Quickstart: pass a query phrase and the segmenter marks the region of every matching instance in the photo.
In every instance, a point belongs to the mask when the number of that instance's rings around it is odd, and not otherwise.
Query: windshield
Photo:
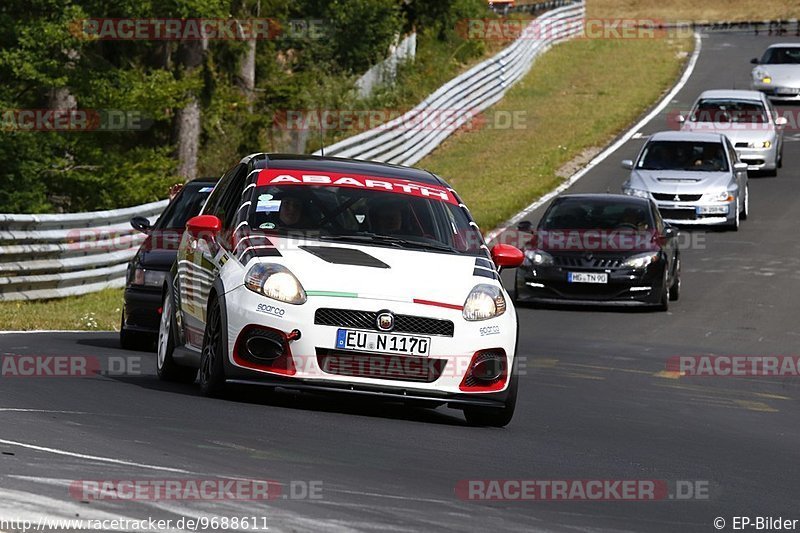
[[[465,210],[457,204],[437,199],[377,190],[366,190],[350,187],[298,185],[268,185],[257,188],[250,210],[248,222],[251,230],[279,234],[290,234],[312,239],[351,242],[361,244],[472,254],[482,253],[483,238]]]
[[[689,117],[692,122],[713,123],[768,123],[768,115],[766,110],[761,102],[724,99],[702,99]]]
[[[204,204],[214,187],[213,183],[194,184],[189,183],[184,188],[168,206],[162,215],[155,224],[155,229],[184,229],[188,220],[199,213]]]
[[[638,162],[637,168],[644,170],[670,170],[720,172],[728,171],[728,163],[722,142],[668,141],[651,141],[646,146]]]
[[[627,229],[641,231],[646,231],[652,229],[652,221],[649,211],[645,205],[636,205],[630,202],[621,202],[617,200],[604,200],[566,199],[552,205],[545,215],[540,225],[540,230],[548,231],[557,230],[602,230]]]
[[[760,62],[762,64],[800,64],[800,47],[774,47],[768,49],[764,54]]]

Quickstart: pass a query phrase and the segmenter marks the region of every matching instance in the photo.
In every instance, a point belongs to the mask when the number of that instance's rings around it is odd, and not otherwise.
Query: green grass
[[[5,330],[29,330],[48,329],[81,330],[119,330],[120,316],[123,300],[123,289],[108,289],[103,291],[82,296],[40,301],[22,301],[0,302],[0,329]]]
[[[559,45],[540,58],[526,78],[513,88],[501,102],[490,110],[487,115],[517,113],[524,119],[513,128],[479,128],[458,132],[418,165],[440,175],[450,182],[469,206],[479,225],[486,230],[496,227],[537,198],[556,187],[563,178],[557,176],[558,169],[589,148],[603,146],[628,127],[668,89],[680,75],[687,53],[693,45],[691,38],[674,39],[603,40],[581,39]]]

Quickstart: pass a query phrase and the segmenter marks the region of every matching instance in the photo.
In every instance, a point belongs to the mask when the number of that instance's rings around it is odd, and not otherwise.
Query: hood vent
[[[389,265],[370,255],[360,250],[356,249],[336,247],[300,246],[300,249],[312,254],[329,263],[336,264],[389,269]]]

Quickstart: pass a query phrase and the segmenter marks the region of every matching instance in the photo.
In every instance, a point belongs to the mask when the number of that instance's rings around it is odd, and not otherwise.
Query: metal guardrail
[[[136,214],[154,221],[167,205],[167,200],[129,208],[89,213],[34,215],[0,214],[0,300],[28,300],[58,298],[95,292],[106,288],[123,286],[126,267],[145,237],[129,226],[129,219]],[[459,128],[502,98],[509,88],[527,73],[537,56],[556,43],[576,35],[583,29],[584,3],[570,0],[553,0],[534,5],[536,12],[549,8],[556,8],[530,23],[537,33],[521,37],[495,56],[477,65],[444,85],[411,111],[379,128],[367,131],[326,148],[325,155],[366,159],[412,165],[428,154]]]
[[[129,219],[135,215],[144,216],[153,222],[168,204],[165,200],[138,206],[107,211],[67,214],[28,215],[0,214],[0,300],[27,300],[56,298],[95,292],[106,288],[123,286],[126,266],[146,237],[129,226]]]
[[[529,24],[530,32],[523,31],[519,38],[495,56],[473,67],[444,85],[409,112],[381,126],[345,139],[324,149],[324,155],[378,161],[396,164],[413,165],[429,154],[454,132],[501,99],[509,89],[529,71],[535,59],[552,45],[582,33],[585,13],[584,2],[573,2],[542,15]]]

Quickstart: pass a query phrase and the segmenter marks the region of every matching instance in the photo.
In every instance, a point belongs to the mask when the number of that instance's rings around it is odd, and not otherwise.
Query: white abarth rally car
[[[202,392],[217,396],[232,384],[256,384],[268,387],[369,395],[393,401],[437,406],[444,404],[464,410],[468,423],[505,426],[513,416],[518,379],[515,362],[518,327],[515,309],[498,276],[498,267],[519,267],[524,255],[514,247],[499,244],[489,251],[469,213],[453,189],[434,174],[411,168],[342,159],[266,154],[248,156],[223,176],[199,215],[188,222],[172,272],[165,283],[158,349],[158,374],[161,379],[192,382],[198,374]]]

